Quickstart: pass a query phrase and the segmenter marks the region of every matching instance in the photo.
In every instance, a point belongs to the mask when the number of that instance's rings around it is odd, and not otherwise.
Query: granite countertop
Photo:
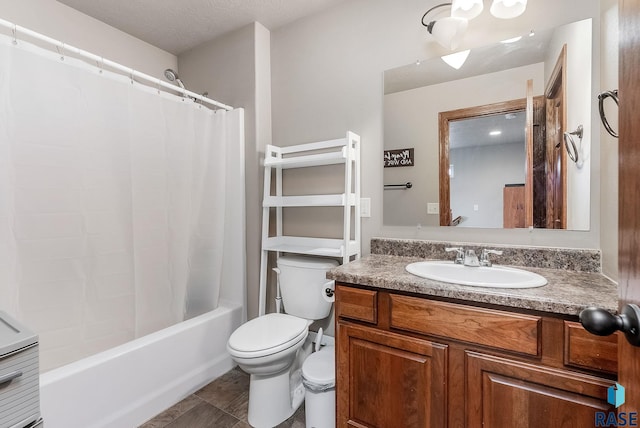
[[[617,312],[618,286],[600,273],[572,271],[559,269],[524,267],[517,268],[541,274],[549,283],[543,287],[523,289],[503,289],[467,286],[445,283],[418,277],[406,272],[405,266],[410,263],[424,260],[426,258],[373,254],[363,258],[335,268],[328,272],[327,277],[336,281],[361,285],[384,289],[401,291],[466,301],[547,312],[557,314],[578,315],[582,309],[591,306],[596,306],[612,312]]]

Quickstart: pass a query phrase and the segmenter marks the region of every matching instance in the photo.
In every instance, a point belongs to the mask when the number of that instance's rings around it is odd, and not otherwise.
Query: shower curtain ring
[[[130,71],[130,76],[131,84],[134,84],[134,71],[133,67]]]
[[[161,94],[161,90],[160,88],[161,84],[161,80],[159,79],[157,79],[157,92],[159,96]]]
[[[12,30],[13,39],[12,43],[15,45],[19,44],[18,43],[17,38],[17,24],[14,24],[14,26]]]
[[[58,53],[60,56],[60,60],[63,61],[65,60],[65,52],[64,48],[65,44],[63,42],[61,46],[56,46],[56,49]]]
[[[101,56],[100,61],[95,61],[97,62],[97,66],[99,69],[99,73],[101,74],[103,73],[104,63],[104,58],[102,57]]]

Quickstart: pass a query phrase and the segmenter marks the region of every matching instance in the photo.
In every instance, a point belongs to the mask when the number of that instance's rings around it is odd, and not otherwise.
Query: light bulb
[[[491,14],[497,18],[504,19],[509,19],[514,18],[520,15],[526,10],[527,0],[493,0],[490,10]]]
[[[451,16],[454,17],[469,19],[469,20],[475,18],[482,12],[483,8],[483,0],[453,0],[451,7]]]

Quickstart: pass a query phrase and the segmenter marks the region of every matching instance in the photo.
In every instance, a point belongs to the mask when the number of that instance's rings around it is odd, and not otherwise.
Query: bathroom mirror
[[[462,66],[455,70],[439,57],[384,71],[384,155],[393,155],[411,149],[411,161],[395,166],[386,161],[383,174],[384,180],[383,222],[389,226],[443,226],[492,228],[533,227],[589,231],[590,193],[590,160],[592,44],[592,19],[587,19],[544,31],[527,29],[522,37],[471,50]],[[536,146],[525,150],[526,120],[526,87],[528,80],[532,80],[531,109],[531,142],[536,135]],[[526,206],[537,216],[534,222],[530,217],[525,224],[510,219],[515,211]],[[443,190],[450,199],[448,216],[442,216]],[[582,125],[582,138],[572,135],[563,138],[564,132],[574,131]],[[495,110],[495,105],[523,105],[507,111]],[[475,109],[480,112],[475,116],[457,114]],[[443,143],[443,134],[450,134],[454,140]],[[525,181],[533,190],[524,193]],[[442,116],[450,117],[444,129]],[[535,119],[533,104],[536,99]]]

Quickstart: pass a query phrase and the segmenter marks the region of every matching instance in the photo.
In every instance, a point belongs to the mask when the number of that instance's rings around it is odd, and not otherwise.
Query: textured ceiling
[[[58,1],[140,39],[176,55],[225,33],[256,21],[272,30],[306,16],[348,0],[108,0],[58,0]]]

